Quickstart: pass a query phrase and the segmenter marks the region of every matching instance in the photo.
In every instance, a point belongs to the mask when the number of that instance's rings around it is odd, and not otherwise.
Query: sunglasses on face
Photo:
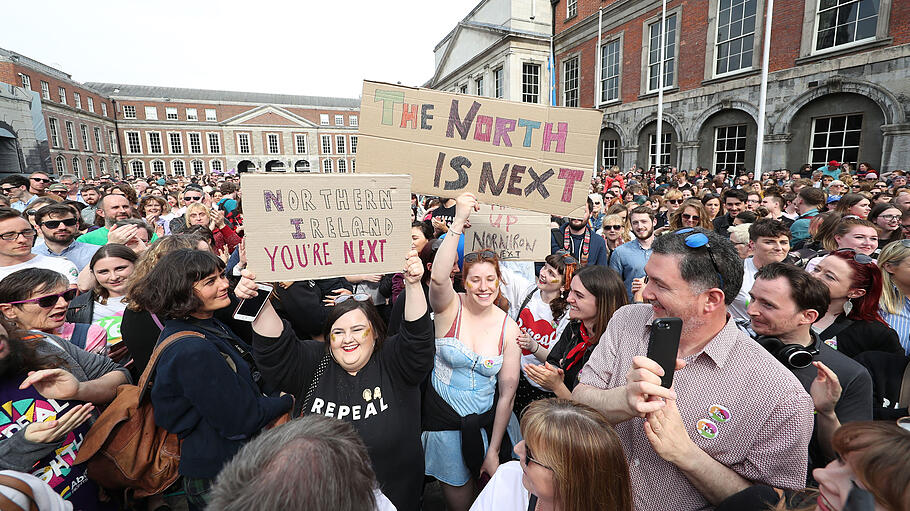
[[[496,253],[490,250],[483,250],[469,253],[464,256],[464,262],[471,263],[476,261],[479,259],[496,259],[497,257]]]
[[[700,232],[695,232],[693,228],[685,228],[676,231],[676,234],[682,234],[691,233],[686,236],[684,242],[687,247],[694,249],[696,249],[704,247],[706,249],[719,281],[719,288],[724,289],[724,281],[715,258],[707,235]]]
[[[623,226],[619,225],[604,225],[603,228],[605,230],[621,230]]]
[[[0,187],[0,192],[4,193],[2,194],[7,194],[16,187]]]
[[[682,219],[688,221],[700,221],[700,216],[698,215],[693,215],[685,214],[685,213],[681,215]]]
[[[532,454],[531,450],[526,441],[525,442],[525,463],[526,467],[529,463],[534,463],[548,470],[552,470],[552,468],[538,461]]]
[[[682,201],[682,199],[669,199],[665,202],[667,202],[671,204],[680,204]]]
[[[50,229],[55,229],[59,227],[61,223],[65,226],[70,227],[77,225],[78,221],[74,218],[67,218],[69,219],[57,220],[52,220],[44,221],[41,225]]]
[[[33,177],[29,179],[38,182],[45,183],[49,183],[52,181],[49,179]]]
[[[77,289],[69,289],[64,292],[42,296],[41,297],[18,301],[7,302],[12,305],[16,304],[35,303],[40,307],[47,309],[51,308],[56,304],[61,296],[67,303],[73,300],[77,294]]]
[[[184,201],[201,201],[203,197],[199,196],[185,196],[183,197]]]
[[[350,299],[352,299],[358,302],[363,302],[370,301],[371,299],[370,295],[362,293],[347,295],[349,294],[342,295],[335,297],[333,301],[336,305],[344,302]]]

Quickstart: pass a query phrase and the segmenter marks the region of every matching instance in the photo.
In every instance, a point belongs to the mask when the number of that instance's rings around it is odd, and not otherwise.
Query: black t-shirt
[[[307,413],[317,413],[351,422],[366,444],[381,489],[399,510],[417,511],[422,490],[424,475],[424,460],[421,439],[421,405],[420,384],[433,368],[435,349],[433,325],[428,313],[416,321],[403,321],[398,334],[388,337],[367,363],[356,375],[352,375],[330,359],[317,385]],[[299,406],[304,400],[316,369],[325,354],[326,344],[316,341],[298,339],[286,321],[281,336],[275,339],[254,334],[254,357],[266,382],[277,385],[280,390],[293,394]]]
[[[432,212],[432,218],[442,220],[448,227],[453,223],[456,210],[455,204],[449,207],[440,206]]]
[[[829,344],[835,343],[837,351],[853,359],[862,352],[871,351],[880,351],[897,354],[903,354],[904,350],[900,343],[898,334],[886,324],[876,321],[854,321],[848,326],[840,328],[846,318],[844,314],[839,314],[831,325],[819,334],[820,338],[824,341],[830,341]]]
[[[904,372],[910,362],[910,358],[903,353],[897,354],[872,351],[862,353],[856,357],[856,361],[862,364],[870,373],[873,383],[874,420],[886,420],[893,421],[910,414],[907,406],[899,407],[899,400]]]
[[[842,387],[842,394],[835,408],[835,413],[842,424],[850,422],[872,420],[872,381],[868,372],[862,365],[830,347],[822,342],[818,342],[819,354],[814,357],[814,361],[821,361],[836,374]],[[825,466],[829,460],[825,460],[821,453],[816,436],[816,427],[809,447],[810,469]],[[808,392],[818,372],[815,366],[811,365],[804,368],[794,369],[793,372]]]

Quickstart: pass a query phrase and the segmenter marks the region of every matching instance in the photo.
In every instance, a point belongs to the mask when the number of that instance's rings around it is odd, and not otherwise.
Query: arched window
[[[203,161],[199,160],[193,160],[191,163],[192,171],[193,175],[199,176],[205,174],[205,167]]]
[[[163,176],[165,173],[165,163],[161,160],[155,160],[151,162],[151,170],[153,175],[158,176]]]
[[[333,170],[333,162],[332,160],[327,158],[323,160],[323,172],[326,173],[331,173]]]
[[[92,180],[95,176],[95,170],[94,161],[91,157],[86,159],[86,163],[87,177]]]
[[[173,176],[177,176],[182,177],[186,175],[186,171],[185,162],[181,160],[173,160],[172,163]]]
[[[106,172],[106,161],[104,158],[100,158],[102,159],[99,159],[99,171],[101,175],[105,174]]]
[[[72,161],[73,173],[77,176],[81,176],[80,169],[80,162],[78,157],[73,157]]]
[[[56,159],[56,166],[58,174],[64,174],[67,172],[66,165],[66,161],[64,157],[59,155]]]
[[[211,163],[211,168],[212,172],[222,172],[223,170],[222,162],[219,160],[212,160]]]
[[[140,178],[145,177],[145,170],[144,163],[140,160],[135,160],[130,163],[130,168],[131,172],[134,177],[138,177]]]

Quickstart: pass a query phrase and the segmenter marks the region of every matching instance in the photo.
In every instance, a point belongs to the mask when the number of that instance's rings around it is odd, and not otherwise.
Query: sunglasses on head
[[[44,221],[41,225],[50,229],[55,229],[59,227],[61,223],[65,226],[70,227],[77,225],[78,221],[74,218],[67,218],[69,219],[57,220],[50,220]]]
[[[684,240],[685,245],[689,248],[696,249],[704,247],[708,254],[719,281],[719,288],[724,289],[724,281],[715,258],[707,235],[701,232],[697,232],[692,228],[685,228],[676,231],[676,234],[685,234],[689,233]]]
[[[349,294],[342,295],[335,297],[333,301],[336,305],[344,302],[350,299],[352,299],[358,302],[363,302],[370,301],[371,299],[370,295],[362,293],[347,295]]]
[[[566,264],[577,264],[578,262],[576,258],[569,252],[563,249],[561,249],[554,252],[554,256],[555,255],[561,256]]]
[[[852,254],[854,261],[860,264],[866,264],[875,263],[874,259],[867,255],[858,252],[852,248],[843,248],[836,250],[831,253],[839,253]]]
[[[483,260],[490,259],[497,259],[497,254],[491,250],[482,250],[469,253],[464,256],[464,262],[471,263],[476,261],[479,259]]]
[[[35,303],[42,308],[52,308],[58,301],[61,296],[67,303],[73,300],[77,294],[77,289],[69,289],[60,293],[47,295],[36,298],[26,300],[7,302],[12,305],[16,304]]]

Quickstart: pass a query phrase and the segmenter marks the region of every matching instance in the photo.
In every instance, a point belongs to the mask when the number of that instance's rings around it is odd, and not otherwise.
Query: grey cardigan
[[[131,381],[128,370],[104,356],[87,352],[54,335],[38,332],[31,332],[44,334],[44,338],[26,342],[40,343],[37,347],[38,356],[57,356],[64,360],[65,364],[62,368],[74,375],[80,382],[93,380],[113,371],[120,371]],[[54,443],[43,443],[31,442],[25,438],[25,428],[21,428],[12,437],[4,439],[0,438],[0,470],[14,470],[28,473],[35,463],[62,446],[62,440]]]

